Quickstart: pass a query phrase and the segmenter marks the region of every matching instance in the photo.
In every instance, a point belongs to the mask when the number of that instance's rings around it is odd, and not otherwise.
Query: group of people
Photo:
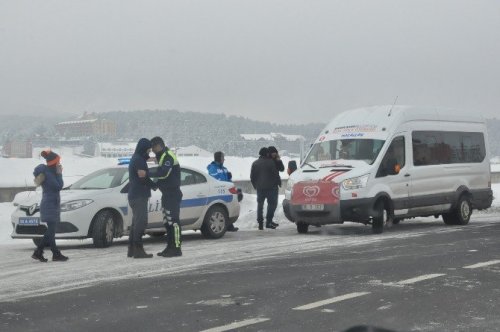
[[[157,136],[151,139],[141,138],[138,142],[128,167],[129,175],[128,201],[132,212],[132,222],[129,234],[127,257],[140,258],[150,258],[154,256],[145,252],[142,241],[148,222],[148,201],[151,196],[151,190],[160,190],[163,219],[167,236],[167,244],[164,250],[156,254],[162,257],[173,257],[182,256],[181,246],[182,242],[180,216],[180,207],[183,195],[181,189],[181,173],[179,161],[173,151],[168,148],[162,138]],[[51,247],[53,261],[67,261],[68,257],[63,255],[58,248],[55,241],[56,226],[60,219],[60,192],[63,188],[62,167],[59,155],[52,151],[46,150],[40,154],[46,161],[46,165],[40,164],[34,169],[35,184],[43,189],[42,200],[40,206],[41,221],[47,224],[47,229],[42,240],[31,257],[44,263],[48,261],[43,255],[44,247]],[[263,211],[264,203],[267,199],[266,228],[275,229],[280,225],[273,221],[278,201],[279,189],[281,185],[281,178],[279,173],[284,171],[284,165],[275,146],[261,148],[259,152],[259,158],[252,164],[250,177],[252,185],[257,192],[257,219],[259,231],[264,229],[264,218]],[[207,167],[209,175],[220,181],[232,182],[232,175],[224,165],[224,153],[218,150],[214,155],[214,159]],[[155,155],[159,166],[153,170],[149,170],[147,162],[152,151]],[[288,175],[297,169],[295,161],[291,161],[288,166]],[[231,223],[227,227],[227,231],[235,232],[239,229]],[[238,189],[238,200],[242,200],[242,192]]]

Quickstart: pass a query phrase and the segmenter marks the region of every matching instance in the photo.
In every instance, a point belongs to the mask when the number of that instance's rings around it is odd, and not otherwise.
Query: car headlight
[[[352,190],[366,187],[368,181],[369,175],[370,174],[368,174],[361,176],[347,179],[342,182],[342,187],[346,190]]]
[[[92,203],[94,201],[90,199],[83,199],[81,200],[75,200],[66,202],[61,204],[60,209],[61,207],[61,212],[70,211],[78,209],[88,205]]]

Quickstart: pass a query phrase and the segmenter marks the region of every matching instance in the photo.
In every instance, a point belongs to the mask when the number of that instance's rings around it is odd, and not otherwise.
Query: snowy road
[[[496,331],[500,323],[497,309],[500,305],[500,228],[499,215],[478,215],[466,227],[447,227],[439,220],[411,221],[402,223],[377,236],[371,235],[370,228],[355,224],[350,224],[313,229],[309,235],[298,235],[293,227],[285,227],[278,231],[248,231],[232,233],[220,241],[205,241],[195,234],[187,237],[183,257],[174,259],[155,259],[139,261],[125,258],[125,243],[103,250],[94,249],[89,245],[65,247],[72,260],[66,264],[36,263],[24,258],[32,250],[27,245],[3,247],[1,280],[2,300],[17,300],[0,303],[2,327],[7,331],[62,331],[109,330],[114,327],[124,331],[149,330],[182,331],[224,331],[230,329],[250,331],[339,331],[353,325],[367,323],[403,331]],[[146,246],[150,251],[161,250],[163,243],[151,239]],[[46,292],[59,292],[48,296],[25,299],[20,297],[38,295]]]
[[[234,233],[227,233],[224,238],[217,240],[204,240],[198,232],[185,235],[183,247],[184,256],[176,259],[164,259],[157,257],[147,260],[134,260],[126,258],[127,243],[125,238],[116,242],[112,247],[104,249],[95,249],[89,240],[83,241],[61,241],[61,250],[71,258],[67,263],[52,263],[42,264],[29,258],[34,248],[30,242],[0,246],[2,253],[0,260],[1,269],[0,274],[0,301],[13,300],[26,297],[88,286],[105,281],[166,275],[198,269],[220,263],[237,262],[245,262],[272,257],[290,256],[310,251],[341,248],[378,243],[392,239],[400,239],[417,237],[438,232],[463,232],[470,228],[488,226],[492,219],[486,216],[477,215],[467,227],[447,227],[439,220],[427,219],[423,222],[409,221],[393,227],[380,235],[371,235],[371,227],[352,223],[314,229],[306,236],[298,234],[291,223],[284,221],[278,230],[252,231],[242,231]],[[147,238],[145,244],[146,251],[155,253],[164,249],[164,239]]]

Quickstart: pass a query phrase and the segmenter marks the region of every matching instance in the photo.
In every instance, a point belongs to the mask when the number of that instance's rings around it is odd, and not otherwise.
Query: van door
[[[444,211],[450,207],[450,201],[455,179],[447,174],[442,164],[446,159],[450,158],[450,153],[443,149],[442,134],[436,131],[414,131],[412,134],[412,163],[409,171],[411,175],[410,192],[410,212],[411,216],[428,215]]]
[[[383,184],[389,187],[391,196],[394,206],[394,217],[401,216],[408,214],[409,202],[409,179],[407,162],[408,158],[407,153],[409,146],[408,133],[398,133],[393,139],[383,158],[376,175],[376,178],[383,182]]]

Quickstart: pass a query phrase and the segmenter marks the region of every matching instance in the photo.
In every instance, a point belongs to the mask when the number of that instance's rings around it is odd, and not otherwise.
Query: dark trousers
[[[57,222],[47,222],[47,229],[45,233],[44,234],[42,241],[38,247],[38,249],[42,251],[45,247],[50,246],[52,253],[55,254],[59,252],[58,248],[57,248],[55,240],[56,226]]]
[[[257,220],[260,224],[264,220],[263,213],[263,209],[265,200],[267,200],[267,207],[266,222],[268,223],[272,222],[276,208],[278,203],[278,199],[279,191],[278,187],[264,190],[257,190]]]
[[[174,249],[180,249],[182,242],[181,232],[180,213],[180,207],[183,195],[180,189],[174,189],[168,190],[162,193],[162,201],[163,221],[165,225],[167,233],[167,248]]]
[[[148,198],[139,198],[135,199],[129,200],[129,204],[132,210],[132,223],[129,235],[129,245],[142,245],[142,237],[145,231],[148,221]]]

